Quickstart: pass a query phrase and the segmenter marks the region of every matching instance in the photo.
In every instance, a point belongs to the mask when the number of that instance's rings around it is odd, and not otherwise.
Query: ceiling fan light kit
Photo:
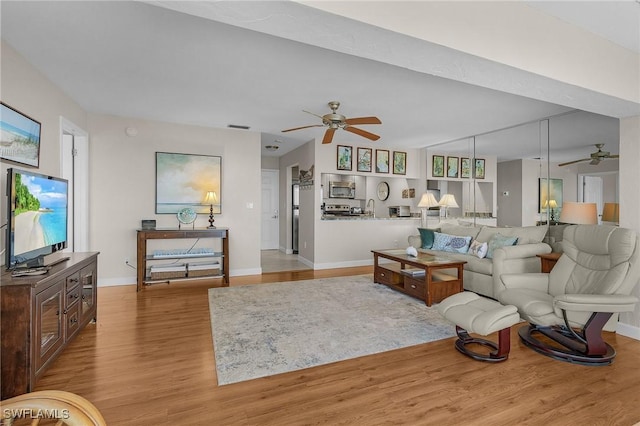
[[[374,141],[378,140],[380,136],[353,126],[354,125],[381,124],[380,119],[374,116],[365,117],[348,118],[336,112],[340,105],[339,101],[332,101],[327,104],[333,112],[322,116],[305,110],[302,111],[312,115],[321,119],[323,124],[310,125],[282,130],[282,132],[289,132],[314,127],[328,127],[324,135],[322,143],[327,144],[332,142],[336,130],[342,129]]]

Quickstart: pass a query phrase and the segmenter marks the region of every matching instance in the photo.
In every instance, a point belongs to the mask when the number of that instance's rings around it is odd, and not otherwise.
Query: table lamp
[[[432,193],[424,193],[419,201],[418,206],[421,210],[421,224],[422,228],[427,228],[427,210],[431,207],[438,206],[438,202]]]
[[[596,203],[566,202],[564,202],[560,216],[560,222],[574,224],[597,224],[597,208]]]
[[[449,217],[448,216],[448,210],[450,207],[457,208],[460,206],[457,203],[453,194],[444,194],[441,199],[439,203],[439,205],[445,207],[445,218]]]
[[[544,205],[543,203],[543,208],[548,209],[546,208],[550,209],[550,221],[555,221],[555,213],[554,208],[555,210],[558,206],[556,200],[552,199],[553,200],[545,200]]]
[[[619,203],[604,203],[603,211],[602,216],[602,222],[610,222],[619,223]]]
[[[206,194],[204,201],[204,204],[209,204],[210,206],[210,213],[209,218],[208,220],[210,224],[207,228],[210,229],[215,229],[216,227],[212,224],[214,223],[213,210],[213,204],[217,204],[218,198],[217,200],[217,195],[215,191],[208,191]]]

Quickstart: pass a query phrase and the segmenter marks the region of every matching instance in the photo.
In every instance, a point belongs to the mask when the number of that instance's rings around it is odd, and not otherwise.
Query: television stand
[[[67,261],[71,258],[69,256],[66,256],[53,260],[50,262],[45,264],[44,266],[46,267],[50,267],[58,264],[65,261]]]

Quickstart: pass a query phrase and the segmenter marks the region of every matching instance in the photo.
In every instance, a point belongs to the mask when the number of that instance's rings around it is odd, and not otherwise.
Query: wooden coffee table
[[[425,253],[418,253],[417,257],[408,256],[405,250],[401,249],[393,250],[372,250],[374,257],[374,282],[386,285],[407,294],[425,301],[427,306],[437,303],[449,296],[463,291],[463,266],[467,261],[460,261],[442,256],[437,256]],[[380,258],[389,260],[389,262],[380,263]]]

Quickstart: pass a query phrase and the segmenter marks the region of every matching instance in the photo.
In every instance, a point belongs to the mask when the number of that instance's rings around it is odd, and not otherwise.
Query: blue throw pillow
[[[463,253],[467,253],[472,237],[470,236],[457,236],[434,232],[434,236],[435,235],[433,244],[431,248],[435,250],[450,252]]]
[[[421,243],[421,248],[424,249],[431,249],[434,241],[434,232],[432,229],[422,228],[418,228],[419,233],[420,231]]]
[[[493,258],[493,251],[498,248],[507,246],[516,245],[518,238],[516,237],[508,237],[503,235],[499,233],[497,233],[492,236],[488,242],[488,248],[486,258]]]

